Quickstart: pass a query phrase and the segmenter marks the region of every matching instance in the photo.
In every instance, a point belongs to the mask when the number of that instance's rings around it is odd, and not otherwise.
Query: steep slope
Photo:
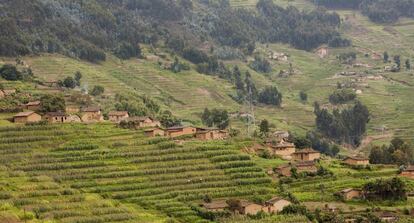
[[[223,142],[204,143],[195,141],[179,145],[167,139],[148,139],[140,132],[119,129],[111,125],[67,125],[63,126],[43,126],[0,128],[1,173],[8,178],[1,178],[0,185],[1,191],[0,206],[8,204],[9,212],[24,211],[33,213],[35,222],[53,219],[63,222],[157,222],[167,215],[175,218],[181,222],[209,222],[200,218],[193,207],[206,195],[216,198],[226,198],[231,197],[246,198],[261,197],[266,199],[274,195],[275,191],[270,184],[271,180],[250,159],[249,155],[242,155],[237,144],[231,144]]]

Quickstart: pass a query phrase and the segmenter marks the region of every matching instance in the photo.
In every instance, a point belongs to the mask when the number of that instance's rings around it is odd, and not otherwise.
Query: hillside
[[[368,183],[391,180],[414,163],[414,77],[413,62],[414,20],[409,0],[396,0],[395,6],[384,0],[208,0],[93,0],[89,1],[10,0],[0,2],[0,43],[0,111],[0,142],[0,222],[21,223],[193,223],[233,223],[300,222],[341,223],[358,217],[370,220],[389,212],[398,216],[399,223],[413,222],[414,206],[414,179],[399,176],[406,200],[339,199],[336,193],[345,189],[366,189]],[[128,129],[107,120],[97,123],[19,124],[11,120],[25,103],[42,99],[44,95],[61,97],[67,107],[99,106],[106,120],[110,111],[127,111],[132,116],[149,116],[161,120],[169,111],[176,122],[164,128],[179,124],[206,127],[203,113],[205,109],[221,109],[229,116],[227,131],[233,134],[228,139],[204,141],[189,137],[175,138],[144,136],[144,129]],[[290,136],[282,140],[296,143],[296,150],[310,147],[321,152],[321,157],[313,163],[314,171],[302,172],[288,171],[292,176],[282,176],[278,167],[300,163],[268,152],[276,131],[289,131]],[[241,201],[262,205],[272,197],[280,197],[295,204],[280,214],[238,215],[233,209]],[[368,121],[360,136],[350,131],[355,120],[349,109],[359,102],[369,110]],[[344,128],[333,129],[341,138],[330,137],[322,132],[317,107],[332,115],[325,119]],[[16,66],[17,70],[34,74],[20,80],[7,80],[1,77],[1,68],[7,64]],[[215,213],[199,207],[208,200],[234,202],[227,211]],[[344,164],[343,159],[349,156],[372,158],[370,166]],[[78,85],[67,87],[62,82],[79,71],[82,76]],[[389,162],[378,163],[369,155],[377,149],[383,151],[381,158]],[[261,98],[271,86],[279,92],[280,99],[271,91],[269,103]],[[395,138],[402,140],[400,149],[388,144]],[[16,89],[17,93],[7,96],[1,95],[5,89]],[[263,120],[268,120],[268,133],[261,132]],[[96,85],[104,88],[103,94],[92,93]],[[353,96],[350,100],[341,98],[343,92]],[[249,117],[254,117],[252,126],[248,127]],[[80,117],[80,110],[70,113]],[[353,138],[362,139],[353,144]]]
[[[169,216],[188,222],[204,222],[190,206],[193,201],[197,202],[207,194],[213,197],[244,197],[261,196],[267,198],[276,192],[270,184],[270,180],[246,155],[242,155],[237,146],[225,143],[211,143],[189,142],[182,146],[168,140],[145,138],[141,132],[133,132],[116,128],[111,125],[68,125],[63,127],[49,126],[6,128],[1,129],[1,198],[2,210],[0,216],[20,214],[24,211],[38,222],[53,219],[66,222],[161,222]]]
[[[0,185],[0,220],[8,219],[16,223],[20,217],[34,223],[52,220],[59,222],[170,222],[165,219],[172,218],[182,222],[210,222],[199,215],[195,208],[207,194],[214,199],[234,197],[252,200],[265,199],[282,194],[272,179],[264,174],[265,170],[258,166],[264,159],[243,154],[240,149],[249,145],[250,141],[209,142],[189,141],[181,145],[167,139],[159,138],[150,139],[143,136],[141,131],[122,130],[110,124],[85,125],[81,124],[70,124],[62,126],[1,127],[0,132],[1,136],[0,147],[1,158]],[[288,190],[309,208],[314,208],[336,200],[333,193],[344,188],[356,186],[380,177],[393,177],[396,172],[395,168],[377,167],[372,170],[353,170],[329,159],[323,161],[323,165],[333,171],[335,177],[304,178],[288,183]],[[346,213],[366,208],[365,201],[348,204],[336,203]],[[414,204],[412,198],[406,203],[401,203],[390,207],[386,204],[378,206],[382,208],[393,210],[406,207]],[[284,223],[284,219],[304,219],[299,217],[279,217],[273,219]],[[413,181],[407,180],[410,190],[414,189]],[[321,184],[326,188],[321,195]]]

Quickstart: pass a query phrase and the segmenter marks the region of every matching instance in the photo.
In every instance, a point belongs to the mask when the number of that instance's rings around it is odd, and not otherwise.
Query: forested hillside
[[[330,8],[336,8],[361,9],[363,14],[369,17],[373,22],[384,23],[392,23],[398,21],[399,18],[404,17],[414,17],[414,0],[395,0],[391,1],[387,0],[312,0],[316,5],[323,6]]]
[[[156,45],[163,41],[174,51],[178,51],[196,46],[209,39],[214,44],[230,46],[246,50],[256,41],[289,43],[298,48],[307,50],[317,47],[321,44],[340,38],[336,30],[340,24],[339,16],[335,13],[328,13],[322,10],[318,10],[310,12],[302,12],[293,7],[285,9],[276,5],[271,0],[262,0],[257,3],[257,11],[242,9],[233,9],[226,0],[217,1],[161,0],[99,0],[83,1],[79,0],[67,1],[59,0],[55,1],[43,0],[26,1],[22,0],[10,0],[0,3],[1,14],[0,25],[0,55],[11,56],[34,54],[45,52],[52,53],[60,53],[94,62],[105,60],[105,52],[111,52],[123,59],[141,56],[139,45],[141,43]]]
[[[414,212],[414,74],[412,65],[414,58],[414,0],[0,0],[0,223],[282,223],[315,222],[322,223],[375,222],[394,217],[396,223],[411,223]]]

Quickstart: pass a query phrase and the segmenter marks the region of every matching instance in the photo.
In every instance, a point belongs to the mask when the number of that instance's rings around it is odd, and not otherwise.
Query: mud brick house
[[[38,114],[33,111],[30,111],[26,112],[21,112],[12,117],[15,123],[32,123],[41,121],[42,117]]]
[[[84,122],[98,122],[103,121],[103,117],[101,113],[101,109],[98,107],[88,107],[80,109],[82,113],[81,120]]]
[[[41,102],[39,101],[31,101],[33,102],[28,102],[28,103],[24,105],[24,108],[28,110],[34,111],[38,111],[41,107]]]
[[[63,123],[70,122],[69,116],[66,113],[62,112],[49,112],[45,114],[44,119],[50,123]]]
[[[336,193],[342,200],[347,201],[354,199],[358,199],[362,197],[363,195],[362,191],[358,189],[348,188],[346,189],[345,189]]]
[[[265,202],[265,208],[268,209],[264,212],[273,213],[278,213],[283,210],[283,208],[291,204],[291,202],[284,199],[277,197],[275,197]]]
[[[295,144],[287,142],[286,141],[282,139],[277,143],[275,143],[271,141],[267,141],[266,144],[270,150],[273,155],[277,155],[280,156],[285,159],[291,159],[292,154],[296,152]]]
[[[226,201],[227,200],[217,200],[209,203],[203,203],[202,206],[203,207],[207,210],[213,212],[221,212],[227,210],[229,206]]]
[[[111,111],[110,113],[109,111],[108,117],[111,122],[119,123],[120,122],[127,119],[128,117],[129,119],[129,115],[127,111]]]
[[[318,169],[313,161],[301,161],[303,162],[291,163],[282,165],[276,168],[275,171],[278,174],[282,176],[286,176],[289,177],[292,175],[291,170],[292,168],[296,168],[296,172],[299,173],[316,173]]]
[[[150,137],[164,136],[165,134],[165,130],[157,127],[158,128],[149,129],[144,131],[145,136]]]
[[[304,161],[313,161],[319,159],[320,159],[320,152],[314,150],[309,148],[305,149],[303,149],[295,152],[295,153],[292,154],[292,158],[295,160]]]
[[[196,128],[194,127],[188,126],[184,126],[186,127],[175,127],[167,128],[165,134],[167,136],[172,137],[176,137],[188,135],[192,135],[196,134]]]
[[[196,138],[200,140],[220,140],[228,138],[229,135],[227,131],[218,129],[217,129],[198,128],[197,127],[196,134]]]
[[[414,179],[414,165],[410,165],[412,166],[409,166],[404,170],[400,173],[400,176],[407,177],[413,179]]]

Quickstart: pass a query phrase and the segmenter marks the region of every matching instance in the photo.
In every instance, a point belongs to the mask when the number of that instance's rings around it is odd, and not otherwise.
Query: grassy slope
[[[54,206],[61,203],[79,205],[85,209],[82,213],[73,213],[73,208],[64,207],[57,210],[45,209],[39,217],[44,218],[54,215],[75,217],[108,210],[114,216],[116,212],[129,217],[124,221],[137,222],[163,222],[168,214],[186,213],[195,218],[188,205],[194,201],[161,198],[168,200],[163,207],[157,206],[153,202],[121,197],[130,193],[119,184],[131,183],[136,186],[141,183],[128,178],[123,182],[106,179],[62,180],[58,177],[71,173],[75,174],[78,169],[68,171],[20,170],[25,165],[39,165],[43,162],[54,163],[64,157],[69,160],[80,154],[63,152],[45,153],[62,144],[64,137],[49,144],[43,141],[30,144],[43,149],[27,151],[23,144],[11,143],[17,151],[9,152],[6,146],[1,150],[3,161],[15,160],[0,168],[1,190],[13,195],[1,209],[0,216],[24,215],[22,207],[32,210],[33,206]],[[347,69],[337,63],[335,57],[340,51],[357,50],[359,61],[380,68],[385,65],[380,61],[375,61],[364,57],[364,53],[374,51],[380,53],[386,50],[392,55],[399,53],[405,58],[413,56],[412,40],[413,20],[404,19],[390,29],[372,23],[358,13],[341,11],[343,18],[347,17],[342,32],[353,40],[354,48],[333,50],[328,58],[320,59],[312,53],[295,50],[286,45],[272,44],[268,47],[274,51],[289,53],[291,61],[300,74],[285,79],[277,77],[278,70],[287,68],[287,64],[274,62],[275,72],[269,79],[252,71],[258,86],[262,87],[269,84],[277,84],[283,91],[285,98],[283,109],[261,107],[255,109],[258,119],[267,118],[279,128],[285,128],[301,132],[313,128],[312,101],[327,103],[328,96],[338,81],[350,80],[351,78],[332,79],[334,74]],[[230,84],[220,79],[198,74],[193,71],[176,74],[159,69],[156,62],[132,60],[122,62],[111,57],[99,66],[55,55],[45,55],[40,57],[28,57],[23,59],[33,68],[36,75],[44,79],[55,79],[70,75],[79,69],[85,75],[84,83],[91,87],[95,84],[103,84],[112,98],[114,93],[125,92],[143,93],[156,98],[182,118],[198,120],[198,114],[205,106],[226,108],[232,111],[247,110],[247,106],[241,106],[233,102],[227,94],[234,92]],[[369,108],[373,115],[369,127],[369,135],[374,136],[381,135],[372,129],[384,125],[390,129],[390,133],[412,140],[414,129],[414,103],[412,99],[414,79],[411,72],[404,72],[398,73],[381,73],[388,79],[376,80],[364,80],[363,84],[368,84],[369,88],[362,88],[363,94],[358,96]],[[359,187],[365,182],[378,176],[390,177],[395,175],[395,168],[380,168],[373,171],[357,171],[345,168],[334,162],[326,162],[325,165],[337,175],[336,179],[309,179],[293,183],[288,187],[300,200],[306,202],[309,206],[322,205],[333,200],[332,193],[343,188],[353,186]],[[126,158],[107,159],[109,154],[116,154],[118,150],[129,154],[149,147],[134,143],[142,140],[140,133],[125,132],[108,126],[80,126],[63,127],[62,131],[72,135],[74,131],[86,138],[93,137],[89,134],[95,134],[108,139],[92,142],[100,145],[100,150],[82,153],[87,158],[96,152],[101,153],[105,167],[103,172],[129,172],[136,169],[157,168],[158,162],[149,165],[141,164],[123,166]],[[278,160],[265,160],[254,156],[253,161],[266,170],[282,162]],[[350,206],[362,209],[371,204],[356,202],[345,204],[336,204],[348,211]],[[298,100],[298,94],[301,89],[309,93],[309,102],[304,104]],[[12,114],[0,114],[0,126],[11,124],[4,120]],[[113,142],[127,141],[128,147],[113,148]],[[163,176],[158,176],[141,184],[153,185],[159,177],[171,176],[171,172]],[[33,87],[18,83],[21,89],[35,92],[40,90]],[[408,203],[397,204],[390,209],[414,205],[411,199]],[[304,8],[310,8],[310,5],[301,1],[290,2]],[[112,109],[105,98],[97,100],[107,109]],[[35,196],[40,196],[41,204],[29,203]],[[61,196],[64,190],[72,187],[73,194]],[[76,188],[76,183],[93,185],[82,189]],[[325,184],[325,193],[321,194],[319,184]],[[253,5],[253,1],[249,0],[238,6]],[[91,203],[96,204],[97,210],[88,209]],[[229,64],[239,64],[244,70],[248,67],[235,61]],[[259,51],[267,52],[266,46],[259,46]],[[371,68],[368,73],[375,75],[379,72]],[[54,191],[52,195],[40,194],[49,190]],[[389,138],[378,140],[374,143],[386,142]],[[184,177],[188,173],[180,173],[178,177]],[[286,6],[287,1],[276,1]],[[411,189],[414,188],[412,181],[408,181]],[[134,194],[135,198],[141,198],[140,194]],[[226,178],[218,169],[219,176]],[[189,163],[183,160],[180,165]],[[379,206],[387,208],[385,203]],[[122,164],[122,169],[115,169]],[[138,188],[129,190],[137,192]],[[235,125],[242,126],[237,121]]]
[[[272,184],[264,171],[283,162],[277,159],[270,161],[241,154],[241,149],[249,145],[250,141],[206,142],[190,141],[180,146],[170,141],[152,140],[143,136],[142,132],[119,129],[110,124],[85,125],[81,124],[26,127],[18,126],[0,128],[0,218],[32,219],[28,222],[36,223],[54,219],[57,222],[162,222],[170,216],[184,222],[205,222],[191,209],[191,205],[197,205],[206,193],[215,198],[224,198],[233,197],[251,199],[258,197],[266,199],[278,194],[276,188],[277,177]],[[304,178],[288,184],[285,188],[311,208],[335,201],[332,193],[349,187],[361,187],[365,182],[381,177],[392,177],[396,175],[396,168],[378,166],[371,170],[354,170],[341,165],[336,160],[323,160],[322,165],[334,172],[335,178]],[[363,202],[336,203],[345,210],[361,210],[373,204]],[[414,206],[414,199],[406,202],[394,204],[375,204],[383,208],[392,210]],[[305,222],[304,218],[296,217],[279,216],[270,218],[268,222],[283,222],[287,219]],[[250,222],[249,219],[236,219],[226,219],[224,222]],[[414,190],[414,182],[406,179],[410,191]],[[325,185],[322,193],[320,188],[321,184]]]
[[[41,222],[54,219],[61,222],[163,222],[169,215],[183,222],[205,222],[189,206],[200,201],[206,193],[214,198],[223,197],[237,197],[250,199],[254,196],[262,196],[265,200],[276,194],[268,178],[246,155],[242,156],[238,145],[223,142],[211,143],[189,142],[180,147],[169,141],[152,141],[145,137],[141,131],[136,132],[117,128],[111,124],[91,125],[78,125],[19,127],[0,128],[0,151],[1,155],[0,166],[0,215],[15,215],[20,216],[25,211],[35,216],[31,222]]]
[[[269,77],[251,71],[258,87],[275,84],[281,88],[285,99],[282,109],[261,106],[254,109],[258,120],[267,118],[280,129],[287,129],[302,133],[314,127],[314,120],[312,105],[313,101],[327,103],[328,96],[335,88],[337,82],[351,81],[355,78],[331,78],[337,73],[345,70],[352,71],[368,72],[367,76],[376,76],[381,75],[387,78],[382,80],[364,80],[357,83],[363,92],[359,97],[369,108],[372,114],[372,119],[369,125],[368,135],[378,136],[380,134],[373,129],[384,126],[390,129],[389,133],[411,140],[414,132],[413,90],[414,78],[411,71],[404,71],[400,73],[379,73],[385,65],[380,61],[375,61],[369,58],[365,58],[364,54],[375,52],[381,54],[386,50],[392,55],[397,53],[401,54],[404,62],[405,58],[410,58],[414,51],[410,44],[413,38],[411,34],[413,20],[403,19],[400,23],[386,29],[381,25],[377,25],[370,22],[358,13],[346,11],[339,11],[345,21],[342,30],[344,34],[353,40],[353,47],[346,49],[338,49],[332,50],[327,58],[321,59],[311,52],[296,50],[286,45],[272,44],[268,46],[259,46],[258,51],[266,55],[269,50],[288,53],[293,66],[300,73],[288,78],[277,78],[280,69],[287,69],[289,63],[282,63],[273,61],[274,71]],[[71,59],[56,55],[46,55],[39,57],[28,57],[23,59],[33,68],[35,74],[46,80],[62,78],[79,70],[85,75],[84,83],[91,87],[96,84],[103,84],[110,94],[126,92],[135,92],[148,95],[158,99],[164,106],[170,109],[181,118],[199,122],[199,114],[205,107],[214,108],[225,108],[232,112],[241,111],[248,111],[248,106],[235,103],[228,95],[234,93],[233,87],[226,81],[209,76],[197,74],[194,70],[175,74],[169,71],[161,69],[156,61],[140,60],[121,61],[110,56],[107,62],[97,65]],[[369,64],[373,67],[369,69],[357,68],[347,68],[337,62],[336,57],[337,53],[352,50],[358,52],[358,62]],[[284,6],[291,4],[307,10],[312,7],[307,1],[275,1]],[[299,101],[299,90],[305,90],[309,96],[309,102],[305,104]],[[247,1],[242,4],[233,0],[232,5],[239,6],[254,5],[254,1]],[[244,70],[249,69],[244,63],[230,60],[229,65],[237,64]],[[112,104],[105,100],[99,100],[103,107],[109,110]],[[234,126],[244,127],[241,123],[235,121]]]

